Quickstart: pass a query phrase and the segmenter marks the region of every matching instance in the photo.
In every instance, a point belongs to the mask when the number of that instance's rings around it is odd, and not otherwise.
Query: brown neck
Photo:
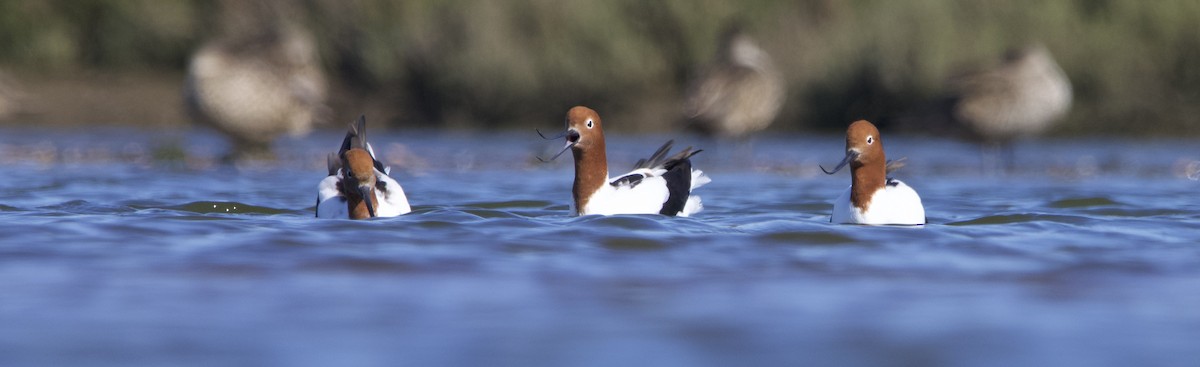
[[[596,141],[586,149],[573,149],[573,154],[575,161],[575,178],[573,188],[573,195],[576,213],[580,213],[587,204],[590,196],[602,187],[606,182],[608,173],[605,147],[603,141]]]
[[[884,164],[869,164],[873,162],[863,162],[862,165],[852,167],[851,173],[852,179],[851,202],[860,210],[865,210],[872,200],[872,196],[886,185],[886,169]],[[877,159],[883,160],[883,156]]]

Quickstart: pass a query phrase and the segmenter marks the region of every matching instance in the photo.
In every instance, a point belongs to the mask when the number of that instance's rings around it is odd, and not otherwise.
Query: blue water
[[[570,159],[541,165],[533,157],[561,147],[528,134],[373,133],[376,147],[393,167],[416,209],[409,216],[369,221],[314,220],[312,209],[326,154],[340,142],[340,130],[279,142],[280,160],[272,165],[222,166],[215,159],[226,147],[209,132],[0,130],[0,292],[0,365],[177,365],[287,365],[387,366],[402,365],[715,365],[1196,366],[1200,358],[1200,146],[1187,140],[1055,139],[1024,142],[1017,147],[1017,171],[1005,175],[981,171],[979,151],[972,145],[927,137],[885,137],[888,155],[909,159],[897,176],[922,194],[930,224],[921,228],[848,226],[827,224],[832,200],[849,184],[848,174],[821,175],[816,165],[837,163],[844,140],[835,136],[775,136],[740,145],[683,138],[678,142],[707,149],[693,159],[714,181],[699,190],[707,209],[692,219],[651,216],[569,217]],[[609,136],[610,159],[615,171],[652,152],[667,136]]]

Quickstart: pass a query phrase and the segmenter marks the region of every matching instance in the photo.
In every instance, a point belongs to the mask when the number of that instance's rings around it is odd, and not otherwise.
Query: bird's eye
[[[873,136],[868,136],[866,139],[866,143],[869,145],[873,144],[874,140]]]
[[[588,119],[586,122],[586,127],[590,129],[593,128],[594,124],[593,120],[592,119]]]

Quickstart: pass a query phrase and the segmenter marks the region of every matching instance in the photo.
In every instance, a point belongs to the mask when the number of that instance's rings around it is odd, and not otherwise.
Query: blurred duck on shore
[[[6,120],[16,117],[19,113],[23,112],[22,107],[22,102],[24,96],[20,86],[12,79],[2,71],[0,71],[0,121]]]
[[[320,66],[314,41],[311,36],[292,22],[290,2],[271,0],[221,0],[216,35],[193,53],[184,86],[184,99],[188,114],[195,121],[214,128],[230,138],[232,149],[227,158],[232,161],[275,157],[270,150],[271,141],[284,134],[303,135],[326,114],[326,81]]]
[[[743,139],[749,135],[767,128],[773,121],[783,104],[786,92],[782,78],[768,54],[746,33],[741,25],[735,23],[726,28],[722,35],[714,62],[692,81],[685,99],[685,117],[689,128],[713,137]]]
[[[1042,134],[1065,116],[1070,108],[1072,100],[1072,87],[1066,75],[1043,45],[1032,45],[1023,48],[1009,51],[1002,64],[993,68],[953,78],[950,83],[956,98],[952,115],[977,138],[987,144],[1010,145],[1015,139]]]
[[[1014,142],[1020,139],[1041,135],[1049,130],[1068,113],[1072,102],[1072,87],[1066,75],[1044,45],[1034,44],[1020,48],[1009,50],[999,64],[954,76],[947,80],[947,92],[942,98],[896,120],[899,128],[917,132],[957,137],[980,143],[982,148],[983,170],[988,173],[1012,170],[1015,165]]]

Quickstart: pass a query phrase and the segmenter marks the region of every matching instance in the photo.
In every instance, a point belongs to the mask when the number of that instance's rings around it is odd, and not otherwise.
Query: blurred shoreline
[[[162,72],[75,72],[53,75],[13,75],[16,82],[23,88],[21,109],[17,114],[2,121],[0,125],[17,125],[39,127],[81,127],[101,125],[122,126],[145,128],[173,128],[189,125],[183,113],[182,101],[179,95],[183,79],[182,73]]]
[[[886,131],[947,95],[946,81],[961,73],[996,65],[1008,49],[1034,43],[1044,44],[1059,62],[1074,87],[1075,100],[1068,116],[1048,133],[1053,136],[1200,136],[1200,28],[1200,3],[1188,0],[1145,2],[1101,2],[1081,0],[995,2],[844,2],[816,0],[794,2],[642,1],[587,2],[473,1],[462,2],[361,0],[355,2],[250,0],[274,5],[286,19],[312,34],[330,84],[331,121],[320,121],[316,128],[339,127],[362,112],[392,127],[495,131],[554,126],[570,106],[582,104],[598,109],[618,131],[679,131],[684,87],[713,57],[719,30],[732,21],[742,22],[777,64],[789,92],[779,116],[767,131],[837,131],[856,118],[872,119]],[[21,110],[6,117],[0,107],[0,125],[70,126],[119,125],[169,128],[190,123],[182,113],[180,91],[189,58],[199,46],[219,35],[223,2],[89,1],[84,2],[19,0],[0,3],[0,73],[15,81]]]

